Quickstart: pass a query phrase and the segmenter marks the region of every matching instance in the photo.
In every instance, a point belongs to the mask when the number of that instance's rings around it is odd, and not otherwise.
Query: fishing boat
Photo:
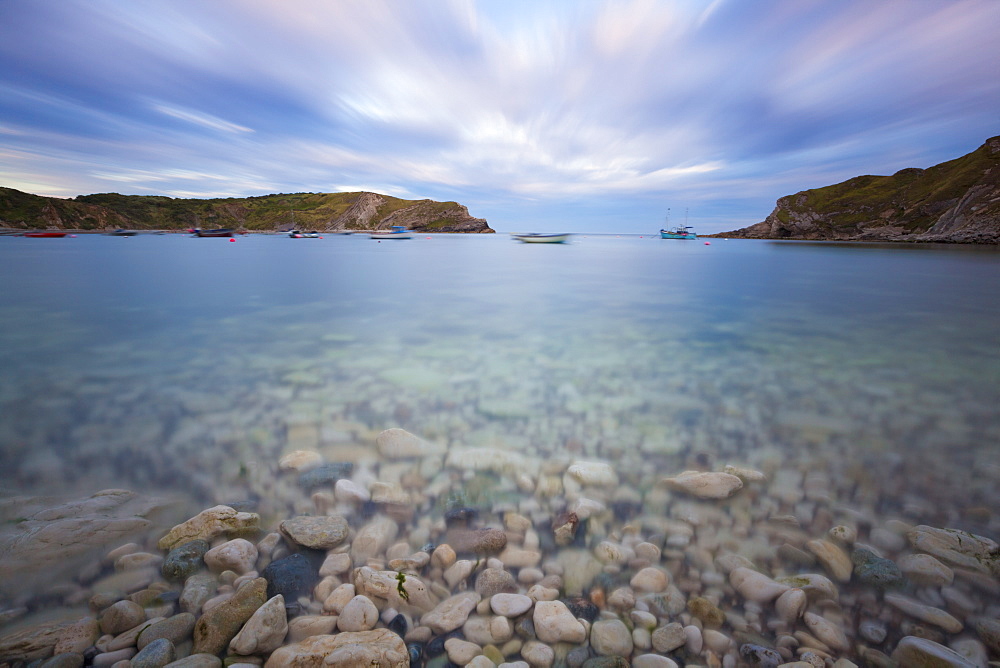
[[[571,234],[567,233],[523,233],[519,234],[512,234],[513,239],[526,243],[563,243],[567,242]]]
[[[51,231],[37,231],[35,232],[28,232],[24,233],[23,237],[38,238],[61,238],[66,236],[67,232]]]
[[[110,233],[108,233],[112,236],[134,236],[138,233],[133,230],[121,229],[117,229]]]
[[[688,210],[685,208],[685,224],[682,226],[676,226],[672,228],[669,225],[670,210],[668,207],[665,222],[667,223],[665,228],[660,229],[660,235],[662,239],[696,239],[697,235],[693,232],[691,227],[687,225],[688,219]]]
[[[203,230],[196,228],[192,230],[193,235],[197,237],[233,237],[235,233],[233,229],[229,228],[222,228],[210,230]]]
[[[292,238],[319,238],[319,231],[314,231],[304,232],[297,230],[291,230],[288,235]]]
[[[660,234],[662,239],[697,239],[697,235],[687,226],[679,226],[671,229],[661,229]]]
[[[379,240],[386,239],[409,239],[413,237],[409,230],[402,226],[392,226],[390,231],[378,231],[370,234],[370,238]]]

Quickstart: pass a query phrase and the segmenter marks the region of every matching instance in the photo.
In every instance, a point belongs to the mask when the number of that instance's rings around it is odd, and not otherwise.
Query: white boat
[[[409,239],[413,237],[409,230],[402,226],[392,226],[391,231],[383,231],[371,233],[369,238],[378,240],[387,239]]]
[[[524,233],[522,234],[512,234],[513,238],[522,242],[529,243],[563,243],[567,242],[571,234],[567,233]]]

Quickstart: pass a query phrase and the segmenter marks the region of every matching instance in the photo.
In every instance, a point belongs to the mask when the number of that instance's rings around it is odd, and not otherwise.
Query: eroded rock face
[[[114,489],[101,491],[88,498],[74,500],[50,507],[52,500],[18,497],[3,500],[4,515],[24,518],[17,522],[0,523],[0,592],[23,594],[35,585],[43,586],[63,572],[71,572],[96,551],[128,542],[152,526],[150,517],[166,505],[162,500],[144,497],[134,492]]]
[[[720,234],[724,237],[782,239],[907,241],[974,243],[997,243],[1000,238],[1000,209],[995,205],[1000,192],[1000,137],[993,137],[978,149],[961,158],[926,169],[903,169],[890,176],[859,176],[839,184],[804,191],[777,199],[777,206],[764,221],[748,227]],[[941,186],[956,180],[967,183],[961,191]],[[957,179],[959,172],[979,177],[970,184],[968,178]]]

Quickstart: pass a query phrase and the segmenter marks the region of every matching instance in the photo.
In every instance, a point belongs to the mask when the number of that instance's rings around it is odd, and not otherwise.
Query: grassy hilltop
[[[775,208],[766,220],[749,227],[717,235],[729,237],[788,239],[871,240],[1000,243],[1000,137],[994,137],[967,155],[926,169],[908,168],[889,176],[859,176],[839,184],[804,191],[780,198]]]
[[[277,231],[293,227],[304,230],[341,231],[385,229],[393,225],[401,225],[422,232],[493,232],[485,220],[472,217],[466,207],[454,202],[438,202],[430,200],[406,200],[367,192],[279,194],[242,198],[188,199],[159,196],[124,195],[113,193],[82,195],[72,199],[42,197],[7,188],[0,188],[0,226],[18,229],[52,229],[107,230],[122,228],[141,230],[182,230],[196,227],[206,229],[225,227],[255,231]]]

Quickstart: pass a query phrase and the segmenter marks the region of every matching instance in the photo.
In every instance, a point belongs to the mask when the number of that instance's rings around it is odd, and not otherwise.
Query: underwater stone
[[[877,556],[873,551],[862,548],[856,548],[851,555],[851,559],[854,565],[854,577],[860,582],[881,590],[899,587],[905,582],[901,570],[892,560]]]

